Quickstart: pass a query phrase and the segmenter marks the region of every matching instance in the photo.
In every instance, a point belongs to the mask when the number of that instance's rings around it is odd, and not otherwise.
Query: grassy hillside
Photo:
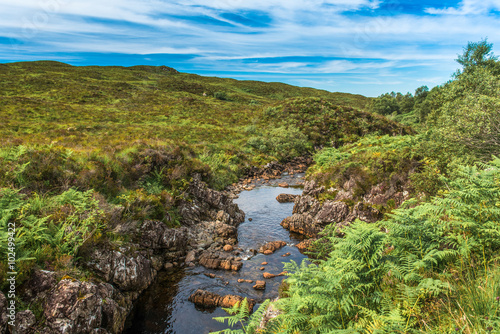
[[[54,143],[78,149],[90,149],[94,148],[119,150],[137,141],[150,144],[167,143],[184,143],[203,148],[209,144],[226,144],[230,147],[240,146],[244,137],[244,127],[251,124],[261,125],[264,107],[289,98],[306,97],[316,97],[328,100],[335,104],[363,109],[371,99],[362,96],[296,87],[280,83],[268,83],[204,77],[192,74],[179,73],[175,70],[166,66],[102,67],[76,67],[52,61],[35,62],[6,64],[0,64],[0,117],[5,121],[0,124],[0,143]]]

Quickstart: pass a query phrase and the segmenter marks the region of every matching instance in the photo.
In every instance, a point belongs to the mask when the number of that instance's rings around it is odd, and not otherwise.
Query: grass
[[[394,134],[406,131],[403,127],[384,118],[362,111],[371,100],[363,96],[290,86],[285,84],[206,77],[179,72],[166,66],[100,67],[95,66],[77,67],[50,61],[0,64],[0,155],[0,227],[4,230],[12,222],[16,224],[19,250],[19,268],[27,278],[30,270],[36,266],[47,269],[73,267],[71,259],[77,256],[81,244],[105,239],[114,244],[122,239],[111,232],[113,226],[120,223],[138,223],[150,219],[159,220],[174,228],[181,223],[177,208],[180,201],[190,200],[186,188],[194,174],[198,174],[214,188],[221,189],[243,177],[246,169],[275,160],[285,161],[296,156],[310,154],[319,146],[352,141],[368,133]],[[6,267],[0,265],[0,276],[5,275]]]

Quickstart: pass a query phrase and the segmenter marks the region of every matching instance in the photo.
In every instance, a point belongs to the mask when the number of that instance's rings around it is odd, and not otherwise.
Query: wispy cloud
[[[280,81],[298,84],[307,84],[326,89],[350,91],[376,95],[388,90],[413,90],[422,84],[433,85],[447,80],[456,67],[454,59],[468,41],[477,41],[485,37],[495,44],[500,45],[499,14],[500,0],[445,2],[427,0],[422,3],[387,0],[145,0],[85,0],[0,0],[0,61],[47,59],[61,60],[66,59],[75,64],[91,63],[129,65],[147,62],[151,64],[175,63],[179,70],[236,77]],[[400,87],[389,87],[397,82]],[[110,58],[109,54],[122,56]]]

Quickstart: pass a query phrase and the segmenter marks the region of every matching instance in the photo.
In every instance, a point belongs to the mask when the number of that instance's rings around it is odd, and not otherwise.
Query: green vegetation
[[[326,144],[333,137],[337,143],[349,142],[369,133],[390,134],[408,131],[396,123],[353,108],[364,109],[371,100],[362,96],[295,87],[279,83],[269,83],[205,77],[182,73],[166,66],[102,67],[76,67],[56,62],[42,61],[7,64],[0,64],[0,172],[0,238],[5,241],[8,225],[15,223],[16,229],[18,269],[25,274],[17,282],[21,284],[32,268],[68,270],[74,277],[78,277],[78,249],[83,243],[119,241],[111,230],[118,224],[138,224],[149,219],[161,221],[172,227],[180,226],[178,207],[180,201],[190,200],[186,190],[191,178],[197,173],[214,188],[222,189],[245,175],[247,169],[276,160],[284,161],[297,156],[312,154],[316,146]],[[0,277],[4,277],[7,269],[3,260],[0,265]],[[3,241],[0,254],[4,258],[7,250]],[[325,133],[315,134],[320,129]]]
[[[425,86],[417,89],[415,95],[396,93],[385,94],[374,100],[369,109],[411,126],[418,131],[400,136],[383,136],[371,134],[350,143],[325,148],[314,155],[315,165],[309,169],[308,176],[329,190],[317,196],[319,200],[334,198],[337,190],[348,180],[354,180],[353,191],[354,199],[347,204],[363,201],[370,190],[379,185],[386,189],[403,184],[411,198],[398,207],[391,199],[377,209],[385,214],[385,218],[372,225],[358,220],[340,230],[333,224],[324,229],[322,238],[315,242],[312,263],[289,263],[284,268],[289,272],[286,294],[273,306],[282,310],[282,314],[270,322],[269,333],[500,333],[500,151],[499,147],[500,63],[491,52],[492,46],[485,41],[477,43],[469,43],[457,61],[464,67],[447,83],[430,90]]]

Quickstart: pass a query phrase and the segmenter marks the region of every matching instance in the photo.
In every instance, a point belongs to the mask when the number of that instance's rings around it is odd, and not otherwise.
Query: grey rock
[[[16,317],[15,326],[9,326],[10,333],[13,334],[25,334],[31,332],[30,330],[36,323],[36,318],[32,311],[28,310],[27,310],[16,313]]]
[[[324,226],[332,223],[336,223],[341,222],[346,219],[349,214],[349,209],[348,205],[343,202],[326,201],[321,208],[314,218],[316,222]]]

